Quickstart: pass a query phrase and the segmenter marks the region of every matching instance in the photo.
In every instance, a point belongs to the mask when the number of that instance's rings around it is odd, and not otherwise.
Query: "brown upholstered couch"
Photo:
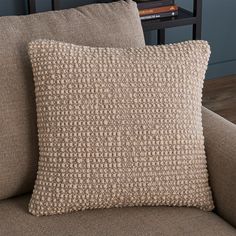
[[[25,194],[32,190],[36,173],[38,156],[36,121],[32,77],[29,60],[27,56],[27,43],[31,40],[38,38],[56,39],[77,44],[82,44],[95,46],[140,47],[144,46],[144,41],[138,14],[136,7],[131,1],[114,3],[105,7],[106,15],[102,14],[103,8],[102,6],[50,13],[37,14],[33,16],[13,17],[3,17],[0,21],[0,119],[0,236],[75,235],[81,236],[104,235],[201,235],[205,236],[212,235],[236,235],[236,184],[236,126],[203,107],[203,122],[206,148],[211,185],[216,208],[214,212],[205,212],[195,208],[161,207],[139,207],[101,210],[89,210],[63,215],[44,217],[35,217],[28,213],[28,205],[31,193]]]

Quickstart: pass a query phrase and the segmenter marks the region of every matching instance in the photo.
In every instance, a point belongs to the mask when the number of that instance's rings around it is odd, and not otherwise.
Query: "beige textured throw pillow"
[[[211,192],[209,187],[201,116],[201,101],[203,81],[208,62],[210,50],[206,41],[191,41],[172,45],[147,47],[136,49],[95,48],[75,45],[52,41],[41,40],[30,43],[29,50],[34,74],[37,110],[40,156],[37,177],[32,197],[29,206],[29,211],[36,216],[58,214],[87,209],[146,205],[153,206],[163,205],[172,206],[192,206],[207,210],[213,210],[213,205]]]

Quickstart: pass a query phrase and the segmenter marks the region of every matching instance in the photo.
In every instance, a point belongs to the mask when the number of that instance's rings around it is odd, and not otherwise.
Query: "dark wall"
[[[236,8],[236,0],[228,0],[224,1],[220,0],[203,0],[203,21],[202,38],[206,40],[210,43],[212,51],[209,68],[207,74],[207,78],[212,78],[232,74],[236,74],[236,18],[234,12]],[[0,15],[18,15],[27,13],[27,0],[0,0]],[[167,30],[167,42],[170,43],[191,39],[191,26],[186,26],[184,27],[179,27]],[[95,2],[95,0],[61,0],[61,4],[63,8],[73,7],[90,3]],[[43,11],[50,10],[50,0],[37,0],[37,11]],[[146,34],[146,40],[148,44],[156,44],[156,32],[153,32]],[[192,7],[192,0],[175,0],[178,4],[186,8],[191,9]]]
[[[26,12],[27,7],[26,6],[26,1],[24,0],[0,0],[0,16],[13,15],[18,15],[25,14]]]

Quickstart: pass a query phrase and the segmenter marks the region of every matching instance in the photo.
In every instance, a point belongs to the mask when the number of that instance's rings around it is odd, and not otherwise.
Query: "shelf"
[[[188,25],[192,25],[197,23],[197,18],[193,16],[193,13],[185,9],[181,8],[179,8],[179,12],[178,16],[162,18],[161,19],[143,20],[142,21],[142,26],[144,31],[147,31],[161,29],[174,27]]]

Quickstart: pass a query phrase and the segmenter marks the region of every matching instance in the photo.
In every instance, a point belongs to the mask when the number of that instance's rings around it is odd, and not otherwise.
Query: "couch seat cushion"
[[[212,212],[205,212],[194,208],[168,207],[143,207],[119,208],[92,210],[81,211],[76,213],[61,215],[38,217],[33,216],[28,213],[28,206],[30,195],[27,195],[19,197],[0,201],[0,235],[16,236],[21,235],[27,236],[32,235],[36,236],[41,235],[45,236],[58,235],[56,236],[65,235],[79,235],[83,236],[104,235],[117,235],[121,236],[125,235],[129,236],[136,235],[186,235],[205,235],[209,236],[213,235],[221,236],[225,235],[230,236],[236,235],[236,230],[222,219]]]

